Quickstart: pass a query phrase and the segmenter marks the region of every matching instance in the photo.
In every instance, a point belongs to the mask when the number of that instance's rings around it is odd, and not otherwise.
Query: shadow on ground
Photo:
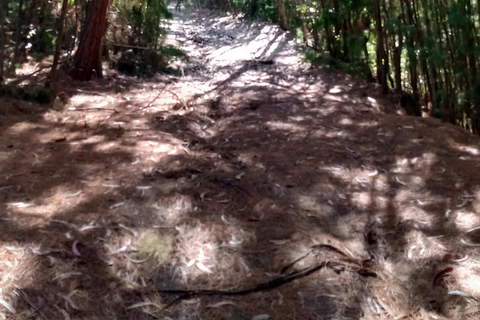
[[[394,108],[375,93],[376,89],[348,76],[312,70],[288,70],[279,62],[264,64],[252,60],[243,62],[222,79],[212,78],[212,86],[202,94],[188,90],[188,81],[162,78],[145,81],[123,78],[131,86],[119,93],[114,90],[118,77],[82,85],[64,84],[72,97],[62,111],[46,110],[42,113],[4,113],[0,129],[0,235],[1,313],[7,319],[250,319],[261,314],[276,319],[315,319],[450,318],[478,311],[465,297],[447,294],[454,289],[478,296],[478,235],[474,229],[480,222],[477,214],[480,203],[478,163],[479,139],[460,129],[433,119],[404,117],[386,113]],[[239,296],[195,296],[162,309],[179,295],[161,294],[160,290],[234,290],[248,288],[326,262],[330,266],[277,288]],[[204,25],[207,30],[216,30],[213,25]]]

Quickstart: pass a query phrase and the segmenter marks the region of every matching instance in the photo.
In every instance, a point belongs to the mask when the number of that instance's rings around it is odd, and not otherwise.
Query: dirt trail
[[[77,84],[65,79],[61,86],[71,99],[61,108],[50,109],[7,99],[0,100],[0,318],[8,319],[268,319],[470,319],[479,310],[472,299],[447,293],[457,290],[480,298],[480,256],[476,247],[480,244],[480,203],[479,138],[434,119],[397,116],[394,106],[377,94],[374,86],[339,72],[310,68],[302,63],[301,49],[276,27],[260,22],[243,22],[202,12],[177,12],[168,41],[181,47],[190,57],[190,62],[176,64],[183,68],[184,78],[161,75],[147,81],[129,78],[109,70],[106,79]],[[163,309],[181,295],[164,290],[214,290],[186,297]],[[234,296],[218,291],[243,291]]]

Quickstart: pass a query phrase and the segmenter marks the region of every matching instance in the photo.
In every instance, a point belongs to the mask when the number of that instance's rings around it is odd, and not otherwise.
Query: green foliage
[[[257,0],[257,4],[258,8],[257,13],[258,18],[265,21],[269,21],[273,22],[278,20],[278,10],[277,1],[275,0]]]
[[[131,30],[129,45],[146,46],[156,50],[167,32],[165,28],[162,25],[164,20],[172,18],[172,14],[168,10],[166,1],[162,0],[115,0],[114,5],[119,16],[118,20],[127,25],[127,28]]]
[[[168,45],[160,47],[159,52],[160,54],[168,59],[168,58],[175,57],[184,59],[188,61],[188,56],[181,50],[171,45]]]
[[[368,67],[363,61],[359,60],[352,62],[347,63],[337,58],[335,58],[329,55],[321,54],[314,50],[308,49],[305,53],[304,61],[310,63],[315,66],[324,65],[328,67],[328,69],[332,70],[336,69],[343,70],[349,74],[352,74],[366,76],[368,75]]]
[[[174,58],[179,58],[184,60],[188,60],[187,55],[179,49],[172,46],[161,46],[158,51],[146,49],[147,50],[136,50],[130,49],[124,52],[117,63],[117,70],[130,76],[134,76],[144,78],[152,77],[159,72],[163,72],[172,73],[173,70],[168,67],[170,60]]]
[[[318,53],[316,50],[308,49],[305,52],[304,62],[306,62],[310,63],[314,65],[317,65],[318,63]]]

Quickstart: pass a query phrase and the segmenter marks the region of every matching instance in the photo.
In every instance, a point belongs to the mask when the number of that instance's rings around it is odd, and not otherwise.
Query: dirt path
[[[395,107],[378,96],[374,87],[340,72],[309,68],[301,63],[302,55],[295,43],[275,27],[264,23],[249,23],[199,12],[177,14],[168,41],[182,47],[190,57],[190,63],[178,63],[186,76],[178,78],[162,75],[147,81],[125,77],[110,70],[105,79],[84,84],[65,80],[62,87],[71,99],[58,111],[2,98],[0,105],[0,318],[8,319],[258,319],[470,319],[479,310],[472,299],[447,293],[455,290],[480,297],[479,232],[473,228],[480,226],[479,139],[453,126],[431,119],[394,116]],[[164,309],[180,295],[165,290],[214,290],[186,296]],[[233,296],[220,291],[237,291]]]

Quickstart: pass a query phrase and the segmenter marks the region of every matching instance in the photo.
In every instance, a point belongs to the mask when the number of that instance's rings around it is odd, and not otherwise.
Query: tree
[[[278,6],[278,17],[279,25],[282,30],[288,30],[288,22],[286,14],[285,4],[285,0],[277,0]]]
[[[62,3],[62,7],[61,14],[59,19],[59,23],[57,35],[56,46],[55,50],[53,63],[52,66],[47,83],[50,81],[54,81],[56,71],[59,61],[62,44],[64,28],[65,23],[65,19],[67,11],[68,4],[68,0],[63,0]]]
[[[6,5],[8,5],[7,1],[3,1],[1,2],[0,3],[0,86],[3,82],[4,69],[5,51],[5,28],[4,28],[6,17],[8,6]]]
[[[74,79],[82,81],[86,81],[91,79],[94,73],[98,78],[102,78],[101,57],[101,49],[102,39],[107,27],[107,11],[109,6],[110,0],[92,0],[89,5],[86,19],[81,33],[79,45],[74,60],[74,66],[69,75]]]
[[[376,60],[377,68],[377,78],[379,83],[382,87],[383,92],[388,92],[387,73],[388,68],[386,60],[387,58],[384,45],[384,34],[382,25],[381,10],[380,0],[374,0],[375,23],[375,27],[377,34],[377,56]]]

